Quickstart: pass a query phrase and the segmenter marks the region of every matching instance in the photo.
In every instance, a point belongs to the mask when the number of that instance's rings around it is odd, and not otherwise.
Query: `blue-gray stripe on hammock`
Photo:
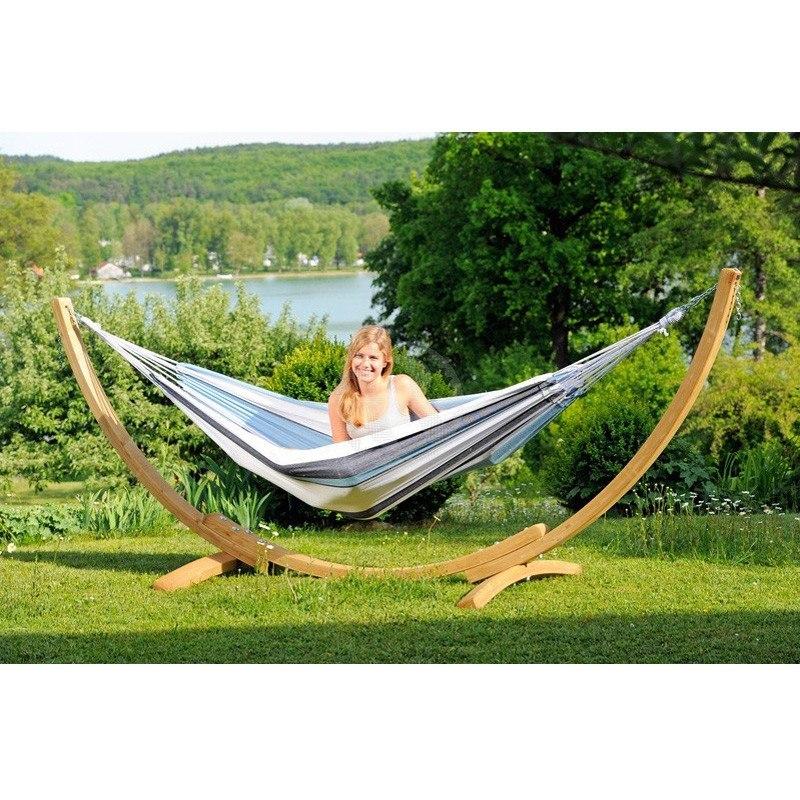
[[[435,468],[363,512],[355,512],[353,516],[363,516],[394,504],[415,491],[414,487],[429,483],[435,479],[484,463],[497,463],[531,438],[567,406],[629,354],[658,331],[664,331],[711,292],[713,288],[670,312],[656,323],[561,370],[539,383],[528,384],[523,390],[505,395],[479,408],[407,435],[399,431],[396,439],[378,443],[367,449],[340,457],[289,465],[278,464],[230,432],[219,422],[188,401],[191,397],[266,442],[288,449],[311,449],[330,443],[330,436],[236,394],[236,389],[270,400],[322,413],[326,404],[295,400],[194,365],[182,364],[127,342],[106,332],[86,318],[79,318],[175,402],[193,406],[193,412],[232,444],[242,449],[258,462],[282,474],[310,483],[353,488],[438,448],[443,454],[449,441],[485,423],[490,417],[519,405],[519,414],[481,430],[479,441],[473,442]],[[481,394],[433,400],[438,409],[453,408],[479,398]],[[558,397],[547,397],[543,389],[561,383]],[[204,375],[227,387],[223,389],[203,380]],[[531,402],[535,393],[539,394],[538,402]]]
[[[248,422],[252,407],[245,401],[241,402],[237,402],[235,398],[226,397],[225,393],[215,387],[208,386],[192,381],[195,386],[201,389],[200,396],[205,395],[217,400],[215,411],[225,410],[228,412],[224,415],[236,422]],[[440,442],[459,434],[459,430],[465,428],[463,423],[451,432],[449,436],[444,436],[441,430],[435,433],[435,437],[430,440],[424,447],[421,447],[418,440],[415,448],[409,450],[405,453],[401,453],[399,457],[385,460],[383,468],[370,470],[372,473],[376,472],[387,471],[408,458],[413,457],[422,450],[428,450],[435,446]],[[153,355],[150,352],[136,346],[127,349],[137,351],[137,356],[133,356],[131,352],[128,355],[129,360],[147,377],[156,382],[151,375],[148,375],[148,370],[142,369],[138,362],[143,359]],[[307,472],[304,468],[305,465],[297,465],[294,469],[281,466],[270,460],[268,466],[288,474],[292,471],[298,477],[304,478]],[[364,475],[368,473],[367,469],[362,471],[349,473],[348,478],[344,480],[336,480],[335,483],[348,485],[353,482],[351,475],[356,475],[363,479]],[[538,385],[529,385],[520,391],[522,395],[532,392],[540,392],[542,387],[547,384],[543,382]],[[176,393],[170,392],[173,400],[180,396],[181,386],[175,383],[175,379],[173,377],[169,382]],[[315,469],[317,482],[327,484],[324,478],[329,477],[329,471],[324,469],[319,472]],[[119,349],[125,341],[111,335],[107,337],[113,340],[112,345],[118,345],[114,349]],[[209,424],[213,424],[215,428],[225,436],[225,430],[218,425],[205,414],[202,416],[207,419]],[[479,422],[484,418],[489,415],[491,408],[485,406],[477,421]],[[513,393],[505,396],[500,400],[502,407],[506,406],[510,399],[514,397]],[[354,457],[359,458],[363,458],[360,453],[350,456],[346,456],[342,459],[352,461]],[[294,421],[283,420],[283,423],[291,428],[296,428]],[[160,380],[156,383],[161,384],[162,391],[165,391],[167,387]],[[176,362],[172,362],[169,366],[173,366],[181,367]],[[276,397],[280,398],[281,396],[274,393],[269,393],[272,397]],[[539,427],[534,423],[533,427],[534,431]],[[201,413],[199,409],[195,408],[195,413]],[[236,413],[237,406],[242,413]],[[372,461],[372,454],[366,457]],[[255,413],[263,413],[259,408]],[[252,457],[259,457],[254,452]],[[215,379],[219,374],[213,373]],[[181,376],[176,379],[182,382]],[[387,456],[386,452],[380,455]],[[250,385],[244,384],[248,389]],[[450,420],[450,426],[454,422]],[[242,385],[242,382],[235,382]],[[388,445],[383,444],[384,448]],[[466,402],[465,398],[462,402]],[[325,462],[317,462],[321,464]],[[328,471],[328,475],[324,474]],[[341,469],[341,462],[339,465]]]
[[[375,469],[374,463],[377,452],[381,457],[380,471],[385,472],[418,455],[423,448],[427,449],[443,443],[495,414],[526,399],[515,395],[504,397],[494,403],[466,414],[470,419],[466,421],[460,417],[392,441],[384,442],[369,449],[350,454],[337,459],[327,459],[291,465],[282,465],[270,459],[221,425],[200,407],[163,380],[152,377],[159,387],[174,401],[179,400],[196,415],[263,465],[288,476],[304,480],[313,479],[315,483],[353,487],[364,481],[364,475]],[[540,401],[538,397],[528,398],[528,403]],[[537,394],[541,396],[541,388],[533,387]],[[529,394],[531,390],[519,394]]]
[[[438,467],[424,474],[412,482],[362,512],[350,512],[345,515],[355,519],[367,519],[378,515],[389,508],[412,496],[421,489],[439,480],[444,479],[486,464],[486,454],[489,448],[480,440],[468,449],[459,453]],[[505,425],[514,425],[513,420]],[[555,413],[561,413],[559,408]]]
[[[312,429],[285,418],[274,412],[266,410],[239,398],[225,391],[184,374],[180,376],[178,385],[189,393],[203,398],[225,410],[230,418],[279,446],[310,449],[330,443],[330,437]]]
[[[431,470],[422,474],[414,481],[401,487],[396,491],[388,495],[377,503],[361,511],[349,512],[343,512],[348,516],[361,519],[373,517],[415,493],[418,489],[440,479],[448,477],[466,469],[471,468],[483,462],[484,455],[493,445],[487,443],[487,436],[481,435],[467,447],[463,447],[454,455],[449,455],[443,464],[436,466],[432,463]],[[512,430],[520,424],[516,419],[511,419],[502,424],[504,430],[510,427]],[[238,446],[243,445],[245,449],[249,449],[247,443],[232,442]],[[175,398],[178,403],[186,403],[185,398]],[[260,455],[250,450],[251,455],[258,459]],[[322,484],[327,482],[317,480],[315,483]],[[202,420],[206,422],[214,423],[210,420]]]
[[[266,436],[275,443],[282,444],[277,435],[283,433],[289,435],[290,431],[282,427],[277,420],[291,423],[274,412],[267,411],[233,397],[217,387],[211,387],[195,380],[182,377],[179,384],[182,388],[186,388],[187,384],[193,389],[193,394],[215,402],[219,407],[227,409],[231,418],[240,423],[252,431]],[[306,428],[301,431],[298,427],[294,426],[291,431],[299,437],[303,436],[308,447],[313,447],[329,443],[331,438]],[[266,435],[270,430],[275,432],[272,436]]]

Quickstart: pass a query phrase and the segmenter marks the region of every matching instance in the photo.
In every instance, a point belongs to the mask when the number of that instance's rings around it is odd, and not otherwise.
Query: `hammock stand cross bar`
[[[153,588],[169,591],[189,586],[236,569],[241,563],[263,571],[271,564],[315,577],[342,577],[350,573],[411,578],[434,577],[461,574],[476,586],[457,602],[460,608],[481,608],[505,588],[520,581],[536,577],[580,574],[581,566],[568,562],[542,559],[544,554],[580,533],[610,509],[640,479],[672,439],[689,412],[703,386],[721,346],[735,301],[740,274],[736,269],[722,269],[702,337],[684,378],[674,397],[649,437],[622,470],[592,499],[549,533],[543,524],[534,524],[498,543],[451,560],[408,567],[362,567],[321,560],[268,541],[219,514],[204,514],[192,505],[165,480],[136,445],[114,411],[92,365],[80,332],[77,318],[69,298],[53,298],[52,307],[67,357],[82,393],[105,436],[134,475],[165,508],[191,530],[220,550],[213,555],[197,559],[156,580]]]

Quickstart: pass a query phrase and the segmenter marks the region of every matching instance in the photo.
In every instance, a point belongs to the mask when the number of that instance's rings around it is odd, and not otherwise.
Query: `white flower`
[[[16,551],[17,549],[16,545],[12,542],[9,542],[5,548],[7,553],[12,553]]]

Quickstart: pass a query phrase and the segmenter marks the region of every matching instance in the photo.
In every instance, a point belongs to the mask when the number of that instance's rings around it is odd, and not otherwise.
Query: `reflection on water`
[[[282,275],[240,278],[248,292],[258,297],[263,312],[273,318],[279,314],[286,303],[290,304],[293,315],[303,324],[307,324],[314,316],[318,319],[324,316],[328,318],[327,329],[330,337],[343,341],[348,341],[353,332],[359,328],[371,311],[372,284],[373,274],[365,272],[336,275],[303,276]],[[167,298],[174,298],[176,289],[175,281],[166,280],[122,280],[103,283],[104,288],[110,295],[132,293],[140,300],[147,294],[155,294]],[[209,278],[209,282],[217,283],[233,297],[235,292],[234,281]]]

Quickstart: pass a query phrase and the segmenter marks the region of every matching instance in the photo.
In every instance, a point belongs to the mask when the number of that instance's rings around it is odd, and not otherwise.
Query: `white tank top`
[[[389,394],[387,408],[383,415],[374,421],[368,421],[358,428],[349,422],[346,423],[346,430],[351,439],[355,439],[389,429],[398,425],[410,422],[410,415],[407,410],[401,411],[397,406],[395,392],[394,376],[389,377]]]

